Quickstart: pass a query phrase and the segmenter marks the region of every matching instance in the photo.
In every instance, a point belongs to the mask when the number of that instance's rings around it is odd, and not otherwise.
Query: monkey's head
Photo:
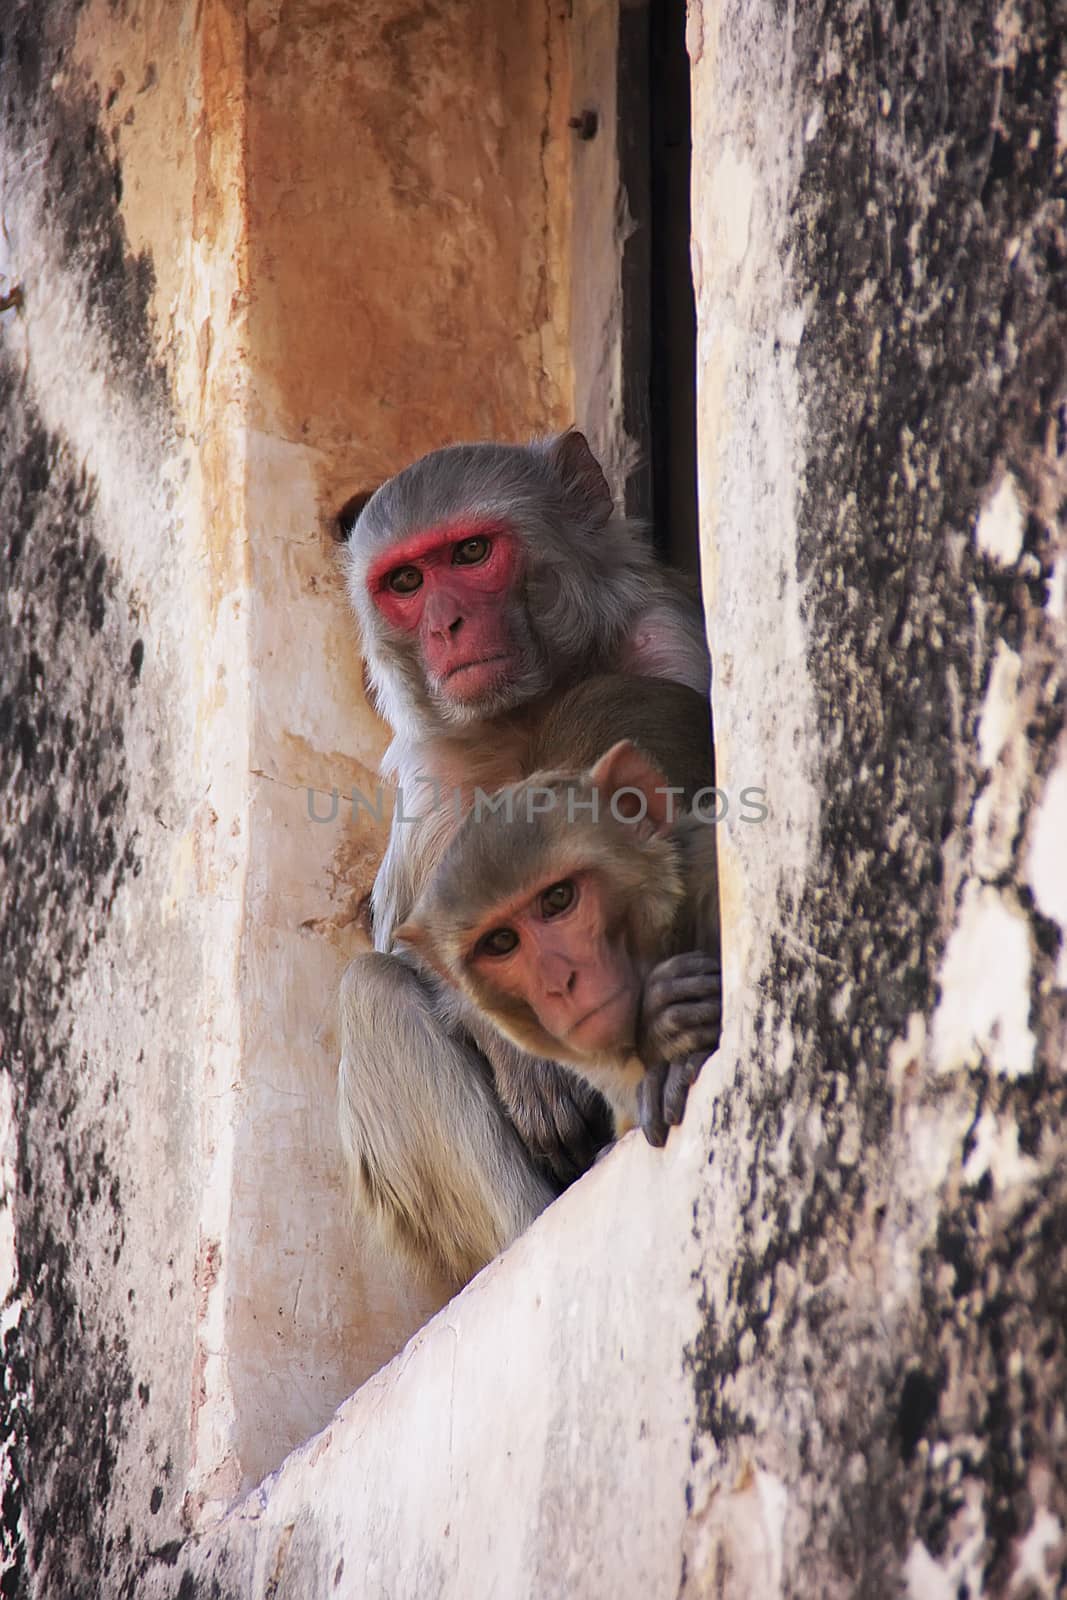
[[[471,811],[397,937],[415,948],[431,967],[464,991],[511,1038],[526,1050],[577,1065],[623,1061],[633,1053],[639,1001],[646,972],[663,955],[685,893],[678,853],[671,838],[666,779],[629,741],[622,741],[583,774],[538,774],[493,796],[493,811]]]
[[[640,593],[643,567],[630,527],[612,516],[612,495],[584,436],[572,430],[552,440],[523,447],[488,443],[448,447],[429,454],[380,486],[355,517],[346,548],[346,585],[360,625],[373,688],[381,711],[397,732],[407,733],[472,722],[526,703],[617,647]]]

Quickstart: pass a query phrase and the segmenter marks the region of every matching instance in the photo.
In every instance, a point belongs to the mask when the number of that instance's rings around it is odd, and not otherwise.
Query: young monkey
[[[566,1063],[601,1091],[614,1108],[618,1133],[638,1121],[652,1145],[665,1144],[668,1127],[681,1122],[689,1088],[720,1038],[721,996],[714,827],[677,802],[692,800],[693,781],[676,783],[630,739],[619,740],[585,772],[542,772],[498,792],[487,806],[474,808],[458,831],[398,935],[514,1042],[533,1054]],[[655,741],[663,752],[675,746],[663,730]],[[628,685],[631,722],[635,685]]]

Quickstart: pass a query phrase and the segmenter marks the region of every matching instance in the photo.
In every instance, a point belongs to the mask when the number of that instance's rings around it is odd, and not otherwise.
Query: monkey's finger
[[[721,1007],[716,999],[705,1002],[671,1006],[663,1013],[648,1030],[647,1044],[649,1056],[657,1060],[673,1060],[685,1055],[695,1054],[701,1048],[708,1054],[717,1047],[721,1031]]]
[[[656,1016],[668,1007],[684,1000],[718,1000],[722,992],[718,984],[710,984],[701,978],[679,978],[658,982],[650,982],[645,990],[645,1002],[642,1006],[646,1016]]]
[[[719,957],[706,951],[694,950],[670,957],[658,963],[653,969],[653,975],[661,973],[666,976],[683,977],[708,971],[722,971]]]
[[[662,980],[669,981],[704,975],[713,976],[721,973],[719,958],[702,951],[689,951],[679,955],[667,958],[654,965],[648,975],[649,981]]]
[[[657,969],[647,980],[644,993],[644,1007],[647,1013],[654,1013],[676,1000],[700,999],[710,996],[721,996],[721,975],[717,970],[686,974],[680,976],[662,973]]]
[[[662,959],[656,964],[657,968],[682,972],[693,970],[702,965],[717,964],[720,960],[720,952],[701,948],[693,948]]]
[[[647,1070],[639,1085],[637,1094],[639,1123],[649,1143],[658,1148],[666,1144],[667,1128],[663,1113],[663,1091],[667,1073],[665,1065]]]
[[[665,1008],[658,1020],[658,1027],[669,1029],[676,1028],[680,1031],[684,1029],[719,1021],[721,1017],[721,1003],[718,997],[712,996],[697,1000],[675,1001]]]
[[[667,1123],[672,1126],[678,1126],[683,1119],[689,1090],[699,1076],[708,1052],[701,1050],[683,1060],[672,1062],[668,1072],[664,1094],[664,1112]]]
[[[711,1052],[702,1049],[689,1056],[685,1064],[690,1086],[696,1081]]]
[[[651,987],[665,986],[669,988],[678,983],[702,984],[706,987],[721,987],[721,965],[718,959],[699,952],[689,952],[682,956],[670,958],[654,966],[648,975],[647,985]]]
[[[692,1079],[689,1075],[687,1061],[672,1062],[667,1074],[663,1097],[663,1104],[665,1121],[670,1126],[679,1126],[683,1118],[689,1089]]]

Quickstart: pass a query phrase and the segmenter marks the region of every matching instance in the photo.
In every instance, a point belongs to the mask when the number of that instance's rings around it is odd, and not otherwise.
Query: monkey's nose
[[[560,962],[555,968],[555,974],[547,976],[547,985],[549,993],[561,997],[570,997],[574,992],[578,976],[577,970],[568,962]]]
[[[434,625],[431,630],[434,636],[438,638],[443,642],[450,643],[456,638],[462,628],[464,619],[461,614],[449,622]]]

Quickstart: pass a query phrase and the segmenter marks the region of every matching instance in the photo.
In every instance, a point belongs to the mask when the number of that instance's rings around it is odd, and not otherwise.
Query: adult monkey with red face
[[[342,1144],[358,1198],[407,1257],[460,1285],[510,1242],[591,1161],[612,1130],[606,1103],[563,1066],[526,1057],[406,951],[392,952],[394,930],[408,914],[478,788],[490,792],[525,775],[531,742],[560,695],[587,674],[616,671],[640,677],[665,677],[707,695],[709,668],[700,607],[676,574],[660,567],[632,525],[614,515],[611,491],[583,435],[574,431],[527,447],[484,443],[434,451],[381,486],[361,510],[349,535],[346,558],[348,591],[359,620],[372,691],[395,736],[383,768],[395,775],[403,798],[371,897],[375,952],[355,959],[342,980],[339,1115]]]

